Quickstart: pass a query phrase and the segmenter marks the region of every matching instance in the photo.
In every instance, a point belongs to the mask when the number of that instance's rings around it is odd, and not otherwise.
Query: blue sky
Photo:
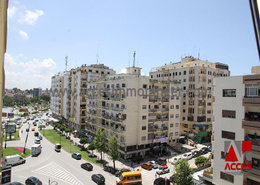
[[[133,51],[136,51],[136,59],[138,66],[143,68],[143,73],[147,75],[152,67],[157,67],[170,62],[177,62],[186,55],[198,56],[199,50],[201,59],[213,62],[221,62],[230,65],[231,75],[238,75],[249,74],[252,66],[259,65],[258,55],[249,4],[248,0],[220,0],[216,1],[204,0],[108,0],[18,0],[9,0],[7,53],[5,62],[6,74],[6,88],[18,87],[22,89],[38,87],[50,88],[51,76],[65,70],[65,55],[69,58],[68,69],[85,64],[97,63],[97,53],[99,57],[99,63],[103,63],[119,72],[124,68],[129,66],[129,60],[132,64]]]

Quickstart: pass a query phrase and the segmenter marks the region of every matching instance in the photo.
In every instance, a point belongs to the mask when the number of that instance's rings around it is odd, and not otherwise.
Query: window
[[[234,132],[222,131],[222,138],[235,140],[235,133]]]
[[[174,109],[174,105],[171,105],[170,108],[173,109]]]
[[[207,106],[211,106],[211,102],[209,102],[208,101]]]
[[[258,96],[258,87],[254,86],[250,86],[246,87],[246,96]]]
[[[142,109],[147,109],[147,107],[148,106],[144,105],[143,104]]]
[[[181,120],[185,121],[186,117],[182,117],[184,118]]]
[[[179,105],[176,105],[176,109],[179,109]]]
[[[236,118],[236,111],[226,110],[222,110],[222,117],[225,118]]]
[[[170,127],[173,127],[173,124],[170,124]]]
[[[221,159],[226,159],[226,157],[228,153],[226,153],[226,156],[224,151],[221,151]]]
[[[171,113],[170,118],[174,118],[174,114],[172,114]]]
[[[186,86],[184,86],[183,89],[186,90]]]
[[[125,83],[122,83],[122,87],[126,87]]]
[[[142,130],[146,130],[146,126],[142,126]]]
[[[175,123],[175,127],[179,127],[179,123]]]
[[[179,114],[175,114],[177,115],[174,117],[179,118]]]
[[[207,110],[207,114],[211,114],[211,110]]]
[[[186,71],[184,71],[183,74],[186,75]]]
[[[223,97],[236,97],[236,89],[223,89]]]
[[[181,72],[179,72],[179,75],[181,75]]]
[[[183,109],[183,113],[187,112],[186,111],[186,109]]]
[[[234,183],[234,176],[223,172],[220,172],[220,178],[230,182],[233,183]]]
[[[146,89],[147,88],[147,84],[143,84],[143,88]]]
[[[211,122],[211,118],[207,118],[207,122]]]
[[[186,82],[186,79],[183,79],[183,82]]]
[[[177,132],[175,132],[175,136],[178,136],[180,134]]]
[[[142,116],[142,120],[146,120],[146,116]]]

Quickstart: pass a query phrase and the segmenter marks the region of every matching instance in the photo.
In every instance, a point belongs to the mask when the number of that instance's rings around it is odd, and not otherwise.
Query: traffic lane
[[[57,155],[55,156],[55,160],[61,161],[57,164],[62,164],[62,168],[63,167],[66,169],[73,169],[73,174],[80,179],[81,182],[87,180],[91,180],[91,176],[94,174],[102,174],[105,178],[106,184],[112,185],[112,184],[114,185],[116,181],[116,177],[113,175],[103,170],[103,168],[97,165],[83,159],[79,160],[77,160],[71,157],[71,154],[63,150],[62,149],[61,153],[56,153],[62,155]],[[86,163],[88,162],[91,163],[93,167],[93,170],[91,171],[87,171],[81,168],[81,164]]]

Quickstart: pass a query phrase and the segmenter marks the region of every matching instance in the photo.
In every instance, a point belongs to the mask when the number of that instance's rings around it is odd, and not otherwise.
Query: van
[[[60,152],[61,150],[61,145],[60,144],[56,144],[55,146],[55,150],[56,152]]]
[[[42,147],[41,146],[40,144],[36,144],[32,146],[31,149],[31,155],[34,156],[38,156],[41,152]]]
[[[140,171],[132,171],[130,172],[126,172],[122,173],[122,174],[116,181],[117,185],[135,184],[140,185],[142,184],[142,175]]]
[[[27,161],[20,156],[21,155],[15,154],[17,155],[6,156],[4,160],[4,163],[7,165],[11,165],[11,166],[19,164],[23,164]]]

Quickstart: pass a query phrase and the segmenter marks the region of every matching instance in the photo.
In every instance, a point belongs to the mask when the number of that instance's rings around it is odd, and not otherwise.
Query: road
[[[104,171],[101,167],[93,164],[93,171],[89,172],[81,169],[80,165],[88,161],[82,160],[76,160],[71,157],[71,154],[63,150],[59,153],[54,151],[54,145],[47,140],[48,139],[43,138],[41,142],[42,148],[42,153],[37,157],[31,157],[26,158],[26,163],[12,168],[12,182],[16,181],[24,183],[26,179],[30,176],[34,176],[40,179],[44,183],[42,184],[48,185],[50,181],[54,185],[56,181],[58,185],[86,185],[84,184],[92,185],[96,184],[91,180],[91,175],[96,174],[103,174],[106,180],[106,184],[111,185],[111,184],[115,185],[116,177],[113,175]],[[34,143],[35,138],[34,133],[31,129],[34,127],[36,131],[39,129],[31,125],[33,121],[29,121],[29,124],[24,124],[20,130],[20,134],[21,140],[19,141],[11,141],[7,142],[7,147],[13,146],[18,147],[23,147],[26,136],[25,130],[30,124],[30,130],[28,137],[27,148],[31,148]],[[156,169],[149,171],[141,168],[140,165],[135,163],[133,169],[134,170],[139,169],[142,173],[143,185],[152,185],[156,177]],[[116,161],[116,168],[129,167],[130,166],[130,162]],[[174,168],[172,164],[168,162],[167,166],[168,165],[170,169],[170,173],[165,174],[160,176],[169,178],[174,172]],[[195,167],[194,159],[190,159],[189,163],[191,167]],[[105,160],[110,161],[110,165],[113,165],[106,154],[104,157]],[[72,137],[73,141],[78,143],[80,139]],[[47,129],[52,129],[52,127],[48,125]],[[98,156],[101,156],[95,151],[94,153]],[[146,158],[146,161],[154,159]],[[44,116],[41,118],[46,119],[46,117]],[[175,156],[176,157],[180,157],[183,155]],[[206,154],[205,157],[206,157],[210,154]],[[22,129],[24,133],[21,133]],[[171,161],[174,157],[169,160]]]
[[[100,166],[94,165],[93,171],[89,172],[81,169],[80,165],[88,161],[82,160],[77,160],[73,159],[69,153],[63,150],[59,153],[54,151],[54,145],[47,140],[48,139],[43,138],[41,142],[42,148],[42,153],[37,157],[31,157],[26,158],[26,163],[21,165],[16,166],[12,168],[12,182],[16,181],[19,182],[24,183],[26,179],[30,176],[34,176],[38,178],[45,184],[49,184],[49,180],[55,184],[53,181],[55,181],[60,185],[86,185],[84,184],[92,185],[96,184],[91,180],[91,175],[94,174],[100,173],[104,175],[106,180],[106,184],[115,185],[116,177],[104,171]],[[19,141],[13,141],[7,142],[7,147],[13,146],[22,147],[24,146],[24,141],[26,137],[25,129],[28,127],[28,123],[22,126],[23,133],[20,132],[21,140]],[[34,136],[34,132],[31,131],[32,125],[32,121],[29,121],[31,128],[28,137],[27,148],[31,148],[34,143],[35,138]]]

